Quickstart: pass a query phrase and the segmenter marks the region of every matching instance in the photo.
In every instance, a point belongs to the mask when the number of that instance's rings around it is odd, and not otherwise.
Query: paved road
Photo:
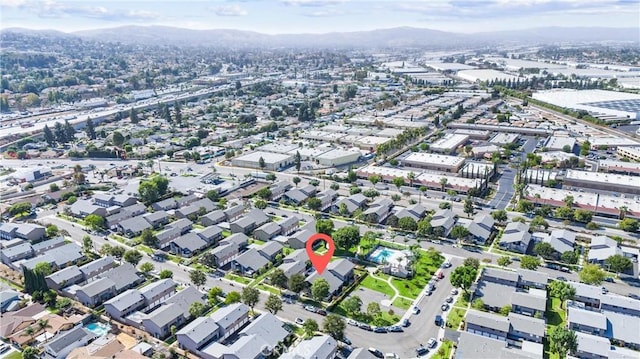
[[[514,186],[515,170],[505,166],[502,170],[501,174],[498,180],[498,185],[496,193],[493,198],[489,204],[490,208],[501,209],[505,209],[509,204],[515,193]]]

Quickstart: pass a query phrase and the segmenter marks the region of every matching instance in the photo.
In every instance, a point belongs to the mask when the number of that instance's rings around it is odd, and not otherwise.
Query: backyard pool
[[[405,256],[401,251],[379,246],[368,256],[369,260],[376,263],[380,264],[385,263],[390,263],[394,261],[398,261],[398,258],[404,258]]]
[[[110,325],[97,322],[93,322],[86,325],[85,328],[97,335],[99,336],[103,336],[108,333],[111,328],[111,326]]]

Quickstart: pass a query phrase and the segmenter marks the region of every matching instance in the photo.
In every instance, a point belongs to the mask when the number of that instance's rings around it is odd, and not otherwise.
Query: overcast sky
[[[408,26],[466,33],[551,26],[567,26],[640,27],[640,0],[426,0],[418,1],[384,0],[373,1],[365,0],[194,0],[177,1],[149,0],[125,1],[73,0],[69,1],[49,0],[0,0],[1,11],[0,21],[1,28],[16,27],[70,31],[130,25],[162,25],[198,29],[230,29],[249,30],[272,34],[281,33],[320,33],[338,31],[353,31]]]

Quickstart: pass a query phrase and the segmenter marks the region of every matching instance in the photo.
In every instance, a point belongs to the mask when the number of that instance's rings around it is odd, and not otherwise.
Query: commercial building
[[[324,153],[316,157],[317,160],[320,165],[334,167],[356,162],[359,158],[361,154],[359,151],[336,149],[329,151]]]
[[[288,154],[295,156],[297,152],[300,154],[301,160],[306,161],[311,160],[315,160],[319,156],[331,150],[331,148],[327,147],[299,147],[288,152]]]
[[[463,129],[459,129],[454,132],[456,134],[464,135],[468,135],[470,139],[481,140],[485,140],[489,138],[490,134],[490,132],[486,130],[479,130]]]
[[[640,175],[640,162],[632,162],[613,160],[600,160],[598,163],[598,170],[602,172],[608,172],[625,174],[630,175]]]
[[[553,89],[555,90],[539,91],[533,93],[533,98],[537,100],[546,102],[558,106],[576,110],[583,110],[588,112],[594,116],[599,117],[605,120],[630,119],[635,119],[639,118],[640,108],[640,95],[616,91],[596,90]]]
[[[235,166],[269,170],[274,171],[278,171],[283,169],[292,165],[294,161],[294,157],[289,154],[284,154],[256,151],[257,152],[248,153],[232,159],[232,164]],[[264,167],[260,167],[261,157],[264,162]]]
[[[279,143],[273,142],[275,143],[269,143],[264,145],[257,148],[258,151],[269,152],[277,153],[286,154],[293,150],[297,149],[299,146],[296,144],[289,144]]]
[[[627,138],[617,137],[590,137],[589,142],[591,145],[591,149],[595,149],[594,150],[602,148],[613,149],[617,149],[623,147],[640,147],[640,142],[632,140]]]
[[[567,170],[562,184],[566,186],[588,188],[600,190],[638,195],[640,194],[640,182],[636,176],[632,176],[616,174],[580,171],[570,169]]]
[[[576,143],[576,139],[572,137],[550,136],[543,147],[547,148],[550,151],[564,151],[566,146],[570,150],[567,152],[572,152]]]
[[[620,156],[628,158],[634,161],[640,161],[640,147],[618,147],[617,150],[617,154]]]
[[[343,133],[334,133],[325,131],[315,130],[311,130],[309,131],[305,131],[300,134],[301,138],[319,141],[328,142],[338,142],[342,138],[347,135]]]
[[[519,137],[519,135],[514,133],[497,133],[489,142],[491,143],[501,145],[512,143],[516,141]]]
[[[452,153],[460,146],[465,144],[469,139],[469,135],[453,134],[447,134],[442,138],[434,142],[430,145],[430,149],[435,152],[438,152],[448,154]]]
[[[391,183],[395,177],[399,177],[404,178],[407,185],[409,185],[409,173],[413,172],[416,177],[413,182],[413,186],[418,186],[423,185],[430,189],[441,190],[443,179],[446,179],[445,190],[451,189],[460,193],[467,193],[469,190],[476,189],[481,191],[486,190],[487,182],[482,178],[465,178],[448,175],[432,173],[424,173],[388,167],[371,166],[367,166],[356,171],[359,178],[368,178],[373,175],[379,175],[384,182]]]
[[[416,168],[432,170],[443,172],[452,173],[458,172],[465,162],[465,159],[461,157],[429,153],[417,152],[413,152],[402,161],[405,166]]]

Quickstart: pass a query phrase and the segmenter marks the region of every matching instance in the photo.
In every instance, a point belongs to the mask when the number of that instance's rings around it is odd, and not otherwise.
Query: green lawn
[[[444,340],[446,341],[443,341],[440,347],[437,351],[431,358],[436,359],[448,359],[450,356],[453,346],[453,342],[448,340]]]
[[[276,288],[265,284],[263,283],[261,283],[256,286],[256,287],[261,290],[267,291],[271,293],[276,295],[280,295],[280,291]]]
[[[21,353],[19,352],[14,351],[10,353],[9,354],[4,356],[5,359],[21,359],[22,357]]]
[[[469,302],[469,298],[470,294],[468,293],[462,292],[461,295],[458,296],[458,298],[454,304],[454,306],[459,307],[464,307],[464,308],[468,307]]]
[[[446,327],[455,330],[457,330],[464,317],[466,313],[466,309],[454,308],[450,311],[450,312],[447,317],[446,323]]]
[[[417,298],[421,291],[425,288],[427,284],[444,260],[442,256],[437,253],[430,253],[426,251],[420,251],[420,255],[415,266],[415,273],[412,279],[401,279],[395,278],[391,281],[395,288],[399,291],[400,295],[410,298]]]
[[[369,275],[359,284],[363,287],[388,295],[391,299],[395,294],[395,293],[388,283],[387,283],[382,280],[373,277]]]
[[[136,250],[137,249],[142,252],[146,253],[150,255],[152,255],[154,251],[149,247],[143,244],[140,244],[136,246]]]
[[[342,303],[341,303],[333,309],[333,312],[339,315],[354,319],[360,322],[365,323],[376,326],[388,326],[396,324],[401,318],[395,313],[391,314],[387,311],[383,310],[378,317],[372,317],[362,312],[352,315],[348,313],[342,306]]]
[[[412,303],[412,301],[405,298],[399,297],[393,301],[392,305],[395,307],[403,309],[409,309]]]
[[[247,285],[248,284],[251,282],[251,279],[250,279],[236,275],[231,273],[227,273],[226,275],[225,273],[225,278],[235,281],[239,283]]]
[[[564,310],[565,309],[561,309],[561,302],[559,298],[551,297],[547,302],[547,308],[546,312],[547,324],[549,326],[555,326],[564,325],[566,322],[566,314]]]

